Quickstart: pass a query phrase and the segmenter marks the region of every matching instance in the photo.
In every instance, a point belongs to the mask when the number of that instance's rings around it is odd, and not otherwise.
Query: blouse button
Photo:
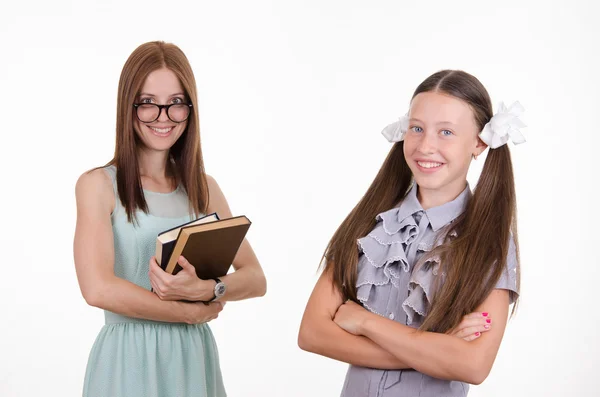
[[[388,317],[389,317],[390,320],[393,320],[395,316],[394,317],[394,313],[390,313]]]

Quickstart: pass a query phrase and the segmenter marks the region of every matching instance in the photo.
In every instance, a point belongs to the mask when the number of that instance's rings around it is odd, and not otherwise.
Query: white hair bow
[[[480,134],[482,141],[487,144],[490,148],[495,149],[507,143],[510,138],[515,145],[526,141],[519,129],[527,126],[518,118],[524,111],[523,106],[518,102],[514,102],[508,109],[502,101],[497,112],[484,127]],[[390,142],[398,142],[403,140],[409,126],[409,119],[408,113],[401,117],[395,122],[385,127],[381,132],[386,139]]]
[[[503,102],[500,103],[497,112],[484,127],[480,135],[481,140],[488,145],[491,149],[495,149],[507,143],[509,139],[516,145],[526,141],[519,129],[527,126],[518,118],[524,111],[523,106],[517,101],[507,108]]]
[[[403,140],[409,126],[409,118],[407,114],[399,118],[399,120],[385,127],[381,132],[386,139],[390,142],[398,142]]]

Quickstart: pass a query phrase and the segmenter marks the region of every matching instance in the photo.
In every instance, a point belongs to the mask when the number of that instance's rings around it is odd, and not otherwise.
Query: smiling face
[[[408,130],[404,138],[404,155],[419,188],[419,194],[420,200],[423,195],[436,196],[435,201],[448,202],[457,197],[465,188],[468,169],[473,155],[479,155],[487,147],[478,137],[479,131],[471,108],[466,102],[446,94],[435,92],[421,92],[413,98],[409,114],[410,119]]]
[[[182,103],[186,103],[186,96],[183,88],[177,76],[170,70],[166,68],[161,68],[150,73],[143,85],[140,93],[136,99],[135,103],[138,104],[150,103],[164,105]],[[177,123],[170,120],[166,113],[166,109],[162,109],[157,120],[150,123],[141,122],[134,114],[133,126],[136,133],[143,144],[147,149],[159,151],[169,150],[184,132],[187,125],[187,121]]]

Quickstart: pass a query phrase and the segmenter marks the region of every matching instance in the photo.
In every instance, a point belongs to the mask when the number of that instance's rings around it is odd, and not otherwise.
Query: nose
[[[424,132],[421,137],[418,147],[418,151],[423,154],[432,154],[436,152],[437,146],[437,140],[435,135],[427,132]]]
[[[170,121],[169,120],[167,113],[167,108],[160,108],[159,111],[159,115],[157,121],[162,122]]]

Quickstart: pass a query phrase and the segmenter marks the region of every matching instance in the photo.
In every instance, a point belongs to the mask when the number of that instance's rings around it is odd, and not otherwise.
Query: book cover
[[[214,221],[220,219],[216,213],[212,213],[164,231],[158,234],[156,241],[155,257],[158,263],[163,270],[165,269],[174,247],[181,228]]]
[[[250,220],[245,215],[206,223],[182,227],[180,231],[165,269],[166,272],[175,275],[182,269],[177,263],[178,258],[182,255],[195,267],[197,276],[202,279],[210,279],[223,276],[227,274],[251,224]]]

